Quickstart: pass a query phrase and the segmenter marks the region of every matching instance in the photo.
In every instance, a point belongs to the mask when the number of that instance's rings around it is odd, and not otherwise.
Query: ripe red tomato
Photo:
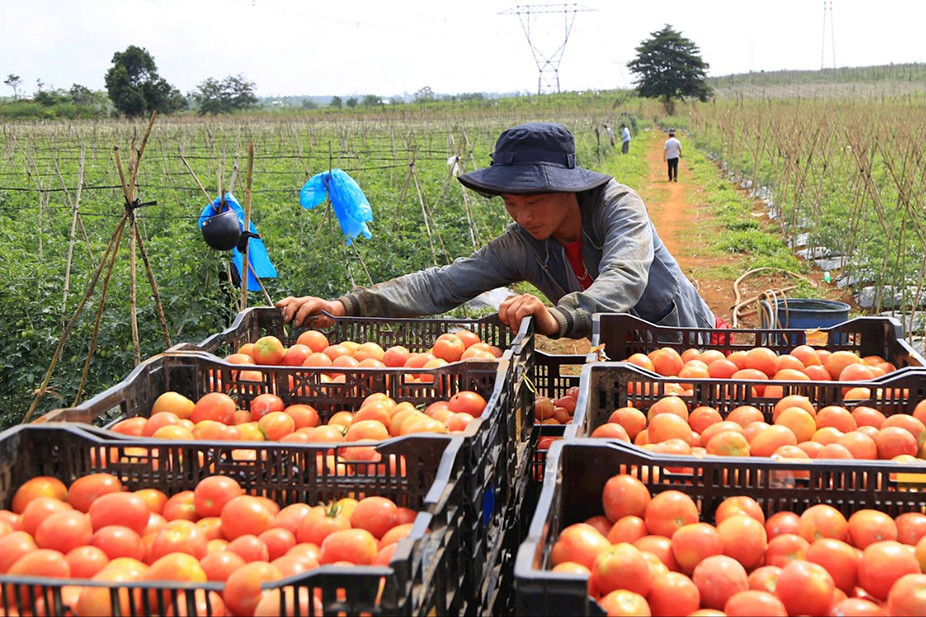
[[[475,419],[481,416],[487,404],[486,400],[479,394],[473,391],[460,391],[453,395],[448,402],[448,409],[455,413],[463,412],[472,415]]]
[[[283,411],[286,407],[285,403],[278,395],[270,393],[262,393],[254,397],[251,402],[249,408],[251,412],[251,417],[252,421],[257,421],[269,413],[276,411]]]
[[[98,528],[92,535],[89,543],[103,551],[107,558],[111,560],[121,557],[128,557],[142,561],[145,556],[145,549],[141,536],[131,528],[119,525],[109,525]]]
[[[232,423],[232,422],[237,405],[231,397],[226,394],[219,392],[212,392],[206,394],[198,399],[191,414],[190,420],[195,424],[205,420],[210,420],[219,422],[227,425]]]
[[[722,542],[723,553],[739,561],[748,571],[762,564],[768,544],[767,535],[763,524],[750,516],[740,514],[727,517],[717,525],[717,533]]]
[[[551,561],[554,566],[564,562],[573,562],[578,563],[590,569],[597,555],[610,548],[611,544],[601,533],[591,526],[584,523],[579,523],[568,526],[561,531],[553,547],[551,554]]]
[[[692,580],[699,590],[702,606],[715,609],[722,610],[729,598],[738,592],[748,590],[748,576],[742,565],[732,558],[724,555],[715,555],[707,558],[697,565],[692,575]]]
[[[164,506],[162,512],[162,516],[169,521],[181,519],[185,520],[194,521],[199,517],[196,511],[194,500],[194,492],[189,490],[185,490],[170,496]]]
[[[464,342],[455,334],[445,333],[438,337],[432,347],[431,352],[435,357],[445,360],[450,363],[459,361],[462,355],[467,348]]]
[[[308,512],[302,519],[298,526],[295,534],[298,542],[303,543],[310,543],[320,546],[325,538],[332,532],[345,529],[349,529],[351,525],[349,517],[343,513],[339,507],[335,506],[328,508],[324,506],[317,506]]]
[[[890,590],[887,600],[888,613],[892,615],[926,615],[926,575],[918,573],[911,573],[903,576],[894,583]]]
[[[324,540],[320,548],[320,564],[327,564],[341,562],[347,562],[359,565],[370,565],[374,560],[378,552],[378,545],[375,537],[369,531],[362,529],[345,529],[332,532]]]
[[[692,572],[699,562],[707,557],[723,553],[724,545],[716,528],[709,524],[700,522],[687,524],[679,527],[671,537],[673,552],[677,562],[685,571]]]
[[[144,498],[134,493],[121,492],[103,495],[96,499],[90,506],[89,510],[90,522],[95,531],[109,525],[119,525],[127,527],[139,534],[143,533],[148,523],[150,512],[148,505]]]
[[[873,543],[863,550],[858,571],[859,585],[875,598],[882,601],[887,598],[892,585],[905,574],[920,574],[919,564],[913,552],[899,542],[887,540]]]
[[[647,507],[644,517],[647,527],[651,533],[663,535],[670,538],[678,528],[686,524],[698,522],[699,515],[697,507],[691,497],[677,490],[668,490],[654,496]]]
[[[39,548],[36,544],[31,534],[23,531],[13,531],[0,537],[0,574],[5,574],[14,563],[24,555]]]
[[[100,571],[108,564],[110,560],[104,552],[96,546],[89,545],[74,548],[65,555],[65,558],[68,563],[72,578],[81,578],[90,579]]]
[[[225,504],[233,498],[243,494],[243,490],[237,481],[227,476],[210,476],[200,481],[193,490],[193,503],[196,514],[201,517],[212,517],[219,516]]]
[[[746,590],[734,594],[727,602],[723,610],[727,617],[742,617],[760,615],[771,617],[787,617],[788,613],[783,603],[774,595],[766,591],[752,590]]]
[[[56,478],[48,476],[40,476],[29,479],[18,488],[14,494],[11,507],[12,511],[17,514],[21,514],[29,502],[33,499],[41,496],[54,498],[61,501],[67,501],[67,488],[65,484]]]
[[[886,540],[897,540],[898,532],[896,522],[888,515],[875,509],[863,509],[853,513],[848,520],[848,538],[852,545],[860,550],[875,542]]]
[[[783,567],[788,563],[795,560],[804,558],[809,547],[810,543],[802,537],[796,534],[782,534],[769,540],[764,561],[765,565],[770,565]]]
[[[394,502],[388,498],[377,496],[371,496],[360,500],[357,504],[350,516],[350,523],[352,527],[367,530],[378,539],[382,538],[396,523],[397,508]]]
[[[16,524],[12,526],[15,529],[24,531],[34,537],[37,528],[47,517],[56,512],[73,509],[69,504],[52,497],[40,496],[31,500],[25,507]]]
[[[64,555],[57,550],[47,549],[39,549],[28,553],[19,558],[6,573],[10,576],[19,577],[33,577],[70,578],[70,569]],[[6,602],[11,603],[15,606],[17,599],[22,602],[26,608],[31,606],[33,599],[41,595],[44,590],[38,586],[31,588],[27,586],[6,585]]]
[[[858,566],[860,561],[860,556],[857,549],[844,542],[830,538],[823,538],[812,543],[806,552],[805,559],[824,567],[833,579],[837,589],[840,589],[847,594],[853,593],[857,583]]]
[[[645,598],[639,594],[626,590],[615,590],[608,594],[600,600],[600,605],[605,609],[607,615],[624,616],[644,616],[648,617],[651,613]]]
[[[591,567],[591,582],[600,593],[606,594],[619,589],[623,589],[637,593],[645,597],[652,588],[652,577],[649,564],[639,549],[629,543],[621,543],[612,546],[597,555]]]
[[[817,504],[809,508],[801,514],[798,529],[798,533],[806,540],[811,543],[820,538],[833,538],[843,541],[848,537],[848,523],[844,515],[833,507],[826,504]]]
[[[207,552],[208,540],[204,531],[193,522],[182,519],[176,519],[167,523],[163,528],[156,533],[149,548],[146,561],[151,563],[170,553],[178,552],[192,555],[198,559],[203,557]]]
[[[613,523],[626,516],[644,517],[651,500],[649,489],[638,479],[625,473],[611,477],[606,483],[602,493],[602,503],[605,515]]]
[[[241,556],[236,553],[225,550],[220,550],[207,553],[200,560],[200,564],[206,576],[208,581],[224,582],[237,570],[247,563]]]
[[[247,534],[258,535],[272,526],[274,514],[261,499],[247,495],[239,495],[228,501],[221,510],[222,529],[226,539],[233,540],[239,536]]]
[[[785,565],[779,575],[775,594],[784,605],[790,615],[821,615],[826,614],[833,603],[835,588],[834,580],[822,565],[803,560],[795,560]]]
[[[70,484],[68,495],[68,502],[76,509],[82,512],[88,512],[93,501],[104,494],[121,492],[123,488],[121,480],[112,474],[104,473],[96,473],[80,477]]]
[[[258,537],[250,534],[244,534],[229,542],[225,550],[235,553],[242,557],[246,562],[263,561],[270,562],[270,552],[265,542]]]
[[[273,527],[261,533],[258,537],[267,547],[269,555],[268,561],[274,560],[285,555],[292,547],[296,545],[296,539],[294,533],[287,529],[280,527]]]
[[[52,513],[37,527],[35,534],[35,543],[41,548],[53,549],[64,554],[79,546],[88,544],[92,535],[92,530],[89,518],[85,513],[70,509]]]
[[[654,617],[667,617],[677,615],[689,615],[698,609],[700,605],[700,594],[696,586],[689,577],[681,573],[668,571],[653,575],[652,588],[647,597],[649,607]]]

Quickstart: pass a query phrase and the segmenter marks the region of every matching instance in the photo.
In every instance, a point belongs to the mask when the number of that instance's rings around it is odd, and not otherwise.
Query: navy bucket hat
[[[501,194],[527,194],[586,191],[600,186],[611,180],[610,176],[576,166],[574,137],[566,127],[552,123],[527,123],[505,130],[497,141],[490,166],[459,176],[458,180],[464,185],[488,197]]]

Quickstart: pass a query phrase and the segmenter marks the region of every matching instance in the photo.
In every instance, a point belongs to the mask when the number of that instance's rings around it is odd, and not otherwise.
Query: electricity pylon
[[[538,94],[555,91],[560,92],[559,73],[559,67],[577,13],[596,10],[580,5],[571,3],[566,4],[519,5],[498,14],[515,14],[519,17],[533,56],[538,68]],[[541,15],[545,16],[563,13],[563,35],[561,44],[551,53],[541,49],[536,36],[532,36],[532,27]]]

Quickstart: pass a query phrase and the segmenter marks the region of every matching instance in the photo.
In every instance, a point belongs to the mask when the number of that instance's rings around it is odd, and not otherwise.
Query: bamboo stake
[[[117,235],[112,253],[110,255],[109,263],[105,277],[104,277],[100,300],[97,308],[96,315],[86,358],[81,377],[72,407],[79,404],[89,371],[91,359],[95,352],[98,335],[103,311],[106,301],[109,282],[113,271],[116,259],[121,242],[122,235],[125,225],[123,224],[117,229]],[[126,216],[127,219],[131,217]]]
[[[135,230],[138,249],[144,264],[149,284],[151,288],[157,314],[166,346],[169,349],[172,345],[160,296],[158,287],[140,231],[137,226]]]
[[[248,148],[248,157],[246,181],[246,189],[244,211],[244,234],[249,233],[252,191],[253,166],[254,162],[254,143],[251,141]],[[248,297],[247,297],[250,266],[248,252],[249,238],[246,237],[241,253],[242,257],[242,263],[248,266],[242,268],[241,295],[240,305],[242,310],[247,309]]]
[[[51,362],[42,383],[38,389],[35,397],[21,423],[28,423],[36,408],[38,403],[46,391],[55,367],[59,360],[65,343],[76,323],[86,303],[93,292],[101,274],[110,252],[114,248],[117,238],[121,237],[122,230],[128,217],[124,213],[115,231],[111,237],[109,244],[90,281],[88,288],[60,337]]]
[[[74,245],[75,245],[77,223],[79,215],[80,198],[83,181],[84,166],[85,160],[85,148],[82,143],[79,163],[77,193],[76,200],[72,201],[65,185],[64,192],[72,208],[72,219],[69,238],[62,304],[62,326],[64,325],[66,313],[67,299],[69,287]],[[56,161],[55,167],[63,186],[65,182]]]

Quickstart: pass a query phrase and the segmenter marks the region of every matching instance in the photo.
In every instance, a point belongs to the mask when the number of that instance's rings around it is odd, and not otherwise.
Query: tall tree
[[[186,101],[182,94],[159,75],[153,58],[146,49],[131,45],[123,52],[115,52],[112,61],[113,66],[106,72],[105,81],[108,94],[115,108],[126,116],[140,116],[147,115],[156,110],[162,113],[171,113],[186,107]]]
[[[14,99],[18,99],[19,93],[19,88],[22,83],[22,79],[18,75],[12,74],[8,74],[7,78],[4,81],[4,85],[5,84],[12,88],[14,92]]]
[[[256,86],[254,82],[247,79],[243,75],[229,76],[220,81],[210,77],[198,85],[198,89],[191,94],[198,106],[200,115],[210,114],[229,113],[254,107],[258,104],[258,99],[254,93]]]
[[[667,24],[662,30],[651,33],[651,38],[642,42],[636,49],[637,57],[626,65],[636,77],[637,91],[641,97],[661,99],[668,114],[673,114],[675,101],[694,96],[703,102],[713,93],[706,81],[706,72],[709,66],[700,56],[700,51],[697,45]]]

